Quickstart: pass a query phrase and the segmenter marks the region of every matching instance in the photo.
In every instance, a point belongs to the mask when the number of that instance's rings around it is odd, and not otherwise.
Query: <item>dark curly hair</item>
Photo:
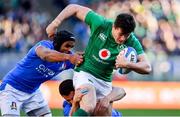
[[[73,88],[73,83],[72,79],[66,79],[68,80],[64,80],[59,86],[59,93],[62,95],[68,96],[69,95],[71,91],[75,91],[74,86]]]
[[[135,21],[132,15],[125,13],[121,13],[123,14],[119,14],[116,18],[115,22],[114,23],[114,27],[117,28],[121,28],[122,29],[122,33],[125,34],[126,34],[130,33],[134,31],[135,27],[136,26]]]

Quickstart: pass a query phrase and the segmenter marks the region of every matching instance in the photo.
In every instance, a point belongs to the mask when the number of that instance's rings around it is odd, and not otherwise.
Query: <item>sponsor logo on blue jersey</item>
[[[38,73],[39,73],[46,77],[50,77],[54,76],[55,72],[52,70],[46,67],[45,65],[41,64],[36,68],[36,69]]]

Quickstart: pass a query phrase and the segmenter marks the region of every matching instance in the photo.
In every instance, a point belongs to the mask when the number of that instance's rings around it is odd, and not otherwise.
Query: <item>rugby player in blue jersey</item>
[[[72,79],[68,79],[63,81],[62,81],[59,86],[59,91],[60,95],[66,100],[63,103],[63,112],[64,116],[71,116],[73,112],[77,110],[79,107],[79,102],[83,96],[87,94],[88,90],[82,89],[77,89],[75,94],[75,90],[73,86],[73,82]],[[112,104],[109,104],[114,102],[112,101],[116,101],[122,99],[126,94],[123,88],[113,87],[111,92],[105,97],[102,99],[100,100],[104,100],[99,102],[97,104],[94,112],[93,115],[98,116],[98,115],[102,115],[102,113],[108,113],[106,107],[103,107],[101,105],[107,105],[107,108],[110,105]],[[122,115],[121,113],[116,110],[112,109],[113,110],[108,110],[112,113],[112,117],[121,117]],[[106,103],[107,101],[107,104],[103,104],[101,103]],[[102,107],[100,108],[99,108],[100,106]]]
[[[78,54],[73,54],[71,51],[75,44],[75,39],[74,35],[67,31],[61,31],[56,33],[53,37],[53,41],[47,40],[43,40],[38,43],[33,47],[31,48],[27,54],[21,61],[17,63],[15,67],[4,77],[0,86],[0,102],[1,112],[2,116],[20,116],[20,110],[22,110],[29,116],[40,116],[51,117],[52,115],[50,110],[39,89],[40,85],[44,82],[51,79],[58,74],[64,70],[72,68],[76,65],[82,63],[83,59],[82,55]]]

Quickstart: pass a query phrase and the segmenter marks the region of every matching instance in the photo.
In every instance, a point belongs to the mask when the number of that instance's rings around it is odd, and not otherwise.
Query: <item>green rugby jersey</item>
[[[85,23],[89,25],[90,27],[91,33],[89,41],[85,51],[84,60],[84,61],[80,66],[76,67],[75,71],[81,71],[81,70],[89,73],[102,80],[110,82],[112,81],[112,73],[115,66],[115,63],[116,57],[122,49],[123,49],[128,46],[134,47],[138,54],[140,54],[144,52],[142,47],[140,43],[133,33],[132,33],[124,44],[117,44],[114,39],[111,32],[112,30],[113,21],[106,19],[102,16],[101,16],[96,13],[92,11],[89,11],[85,19]]]

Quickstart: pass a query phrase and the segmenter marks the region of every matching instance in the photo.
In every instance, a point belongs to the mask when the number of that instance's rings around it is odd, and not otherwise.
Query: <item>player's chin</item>
[[[123,42],[121,41],[116,40],[116,43],[119,44],[123,44]]]

